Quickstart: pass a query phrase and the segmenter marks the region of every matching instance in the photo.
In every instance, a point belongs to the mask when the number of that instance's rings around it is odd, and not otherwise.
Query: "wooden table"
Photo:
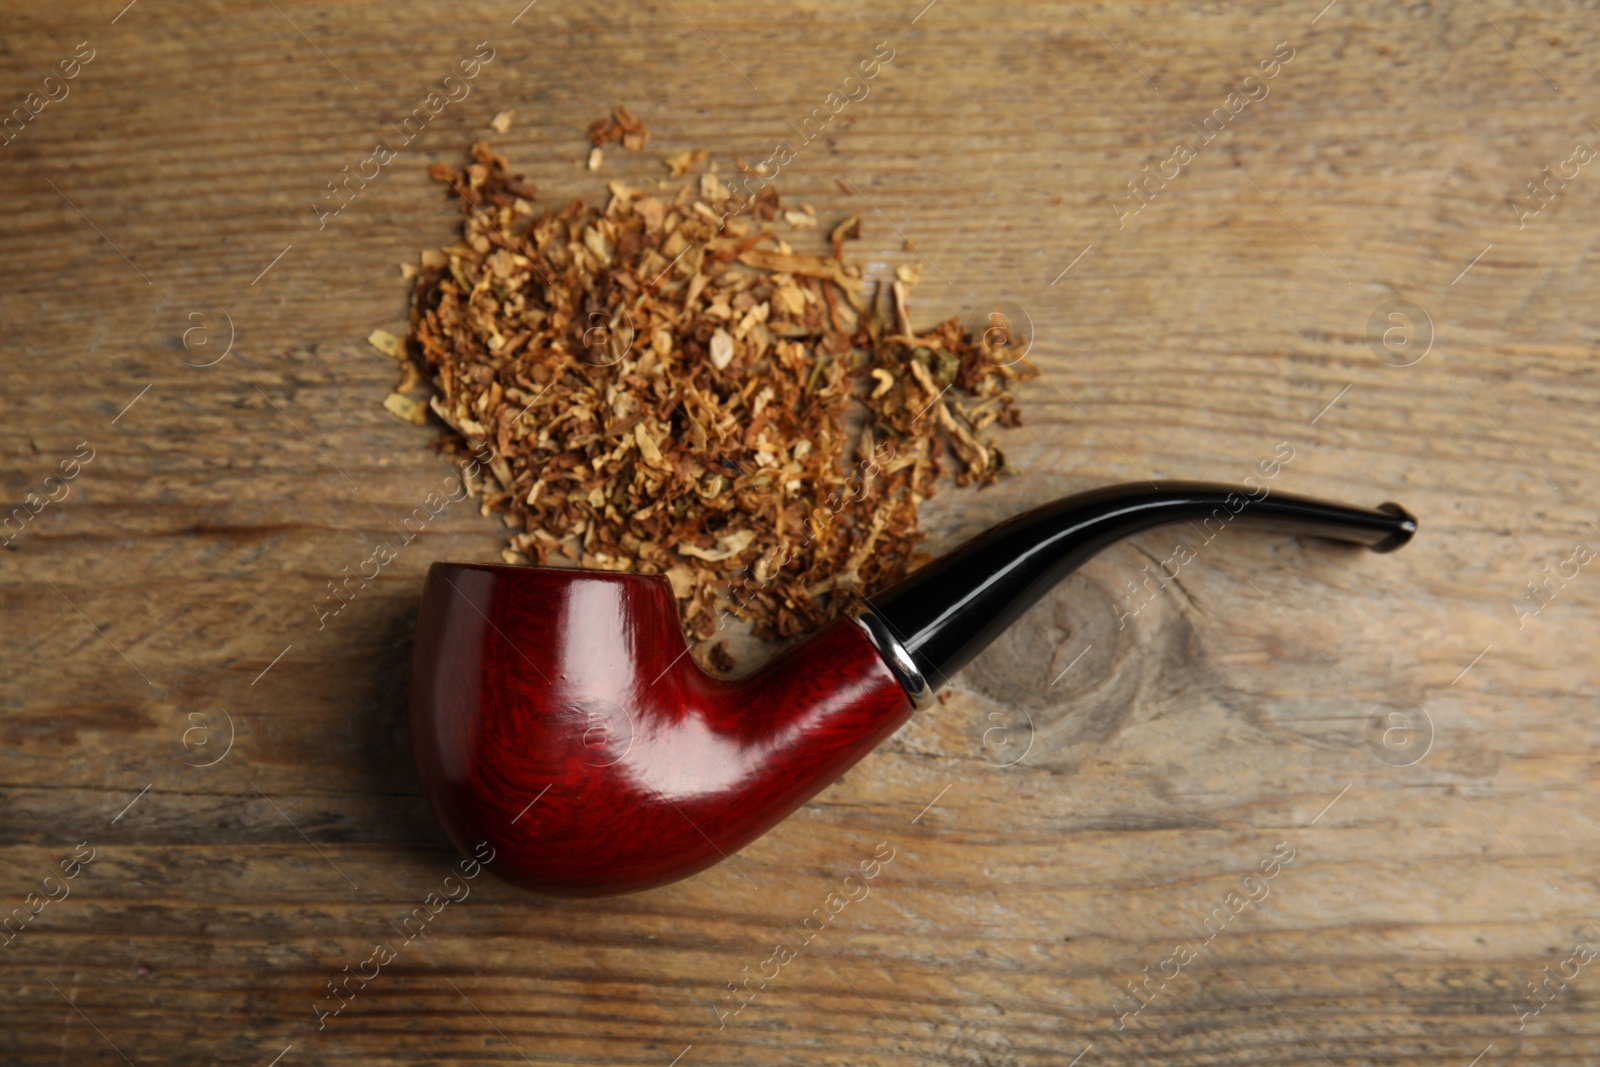
[[[36,91],[68,94],[8,129],[3,149],[3,469],[8,505],[55,494],[0,553],[5,629],[0,876],[6,910],[54,893],[6,947],[0,979],[0,1059],[12,1064],[1050,1064],[1578,1064],[1600,1060],[1600,911],[1595,652],[1597,511],[1597,169],[1573,160],[1596,145],[1593,10],[1576,2],[1144,4],[923,5],[637,3],[257,5],[10,6],[3,38],[5,107]],[[781,175],[783,195],[831,220],[861,209],[872,271],[925,261],[919,322],[1006,298],[1031,316],[1040,376],[1021,390],[1027,425],[1005,439],[1023,473],[979,494],[948,489],[925,508],[935,549],[1058,494],[1142,477],[1236,479],[1288,448],[1273,488],[1371,504],[1398,499],[1422,518],[1415,546],[1386,557],[1231,530],[1133,612],[1127,589],[1171,556],[1180,533],[1143,535],[1095,559],[986,653],[939,704],[731,865],[638,897],[552,904],[485,877],[410,943],[395,931],[456,862],[422,799],[407,742],[405,688],[421,575],[436,558],[497,560],[504,530],[464,505],[449,508],[337,617],[320,626],[313,605],[447,472],[424,430],[381,409],[395,372],[363,339],[405,323],[399,263],[450,240],[456,217],[425,167],[457,160],[499,110],[516,116],[498,144],[553,203],[661,175],[660,156],[690,147],[761,160],[882,43],[894,57]],[[882,878],[734,1016],[731,991],[882,841],[895,851]],[[494,58],[336,217],[314,204],[480,45]],[[654,131],[647,151],[586,170],[586,124],[623,102]],[[315,1005],[383,941],[397,956],[320,1029]],[[93,53],[69,81],[43,81],[52,64]]]

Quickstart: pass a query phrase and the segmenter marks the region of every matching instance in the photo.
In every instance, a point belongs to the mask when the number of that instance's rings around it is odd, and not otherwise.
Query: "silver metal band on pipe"
[[[855,616],[854,620],[877,650],[890,671],[901,684],[917,710],[923,710],[933,702],[935,693],[913,658],[885,622],[868,609]]]

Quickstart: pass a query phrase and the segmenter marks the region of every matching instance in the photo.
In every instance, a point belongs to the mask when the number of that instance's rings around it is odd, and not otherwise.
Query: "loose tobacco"
[[[798,254],[772,227],[815,228],[812,210],[785,211],[770,184],[746,200],[735,200],[711,167],[667,195],[610,181],[605,206],[534,207],[536,193],[487,142],[477,142],[465,169],[431,168],[464,211],[460,239],[404,270],[414,281],[407,339],[374,332],[373,343],[401,360],[402,381],[385,405],[401,418],[424,423],[428,408],[449,428],[442,446],[464,457],[492,448],[491,475],[478,486],[484,514],[499,513],[511,532],[506,561],[661,574],[670,579],[687,633],[704,641],[737,617],[761,637],[796,637],[843,613],[853,595],[880,591],[920,563],[917,504],[933,495],[948,453],[957,485],[988,485],[1008,469],[1003,451],[984,431],[1021,423],[1009,386],[1034,371],[988,333],[973,339],[955,318],[919,334],[910,325],[906,300],[916,272],[901,266],[894,281],[868,289],[844,248],[862,232],[858,215],[830,230],[830,254]],[[590,131],[595,142],[643,146],[644,125],[621,108]],[[705,152],[684,152],[665,160],[675,180],[705,161]],[[734,666],[724,644],[702,652],[720,670]]]

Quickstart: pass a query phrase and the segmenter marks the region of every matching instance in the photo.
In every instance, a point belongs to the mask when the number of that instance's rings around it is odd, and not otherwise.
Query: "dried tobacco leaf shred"
[[[1009,364],[952,319],[921,335],[911,330],[906,306],[910,273],[868,295],[859,268],[844,261],[844,243],[861,235],[859,216],[831,230],[831,255],[796,254],[768,225],[783,211],[771,185],[726,219],[727,189],[710,171],[666,198],[611,180],[607,204],[535,209],[535,193],[486,142],[477,142],[463,171],[436,163],[430,173],[450,186],[465,215],[459,241],[424,255],[415,277],[399,395],[431,381],[431,410],[450,428],[443,446],[463,457],[492,449],[491,475],[480,486],[483,514],[500,513],[511,533],[506,560],[667,575],[688,633],[710,639],[733,617],[747,620],[758,637],[790,637],[812,631],[920,564],[917,504],[934,494],[948,447],[957,485],[988,485],[1007,470],[1004,454],[984,430],[1021,422],[1009,385],[1035,373],[1024,361]],[[596,146],[648,137],[642,123],[621,108],[589,131]],[[734,665],[725,643],[716,642],[700,658],[725,672]],[[706,159],[697,151],[666,160],[674,178]],[[421,417],[391,397],[390,409],[403,418]],[[809,208],[788,218],[814,224]]]
[[[610,118],[597,120],[589,126],[589,134],[592,144],[597,148],[619,140],[628,151],[641,151],[648,141],[649,133],[643,122],[634,116],[624,107],[615,107]]]

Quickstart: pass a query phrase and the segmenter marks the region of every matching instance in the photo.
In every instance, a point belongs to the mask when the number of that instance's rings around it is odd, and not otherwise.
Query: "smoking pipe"
[[[411,731],[420,775],[445,830],[464,854],[486,842],[495,850],[491,868],[513,883],[554,896],[598,896],[643,890],[687,877],[737,852],[821,791],[932,700],[934,692],[1059,581],[1104,547],[1126,536],[1162,525],[1188,521],[1219,529],[1235,522],[1358,544],[1385,553],[1410,541],[1417,521],[1397,504],[1368,509],[1197,483],[1117,486],[1069,497],[1004,521],[831,623],[754,673],[731,681],[706,675],[689,656],[669,581],[660,576],[514,566],[433,563],[427,578],[416,639],[411,694]]]

